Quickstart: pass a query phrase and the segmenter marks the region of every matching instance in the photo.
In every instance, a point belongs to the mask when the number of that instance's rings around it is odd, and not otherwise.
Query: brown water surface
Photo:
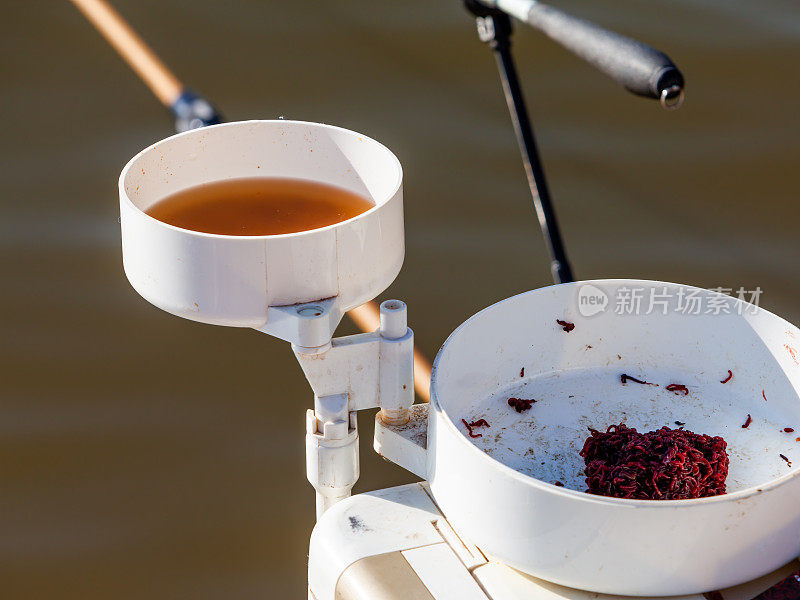
[[[354,217],[374,207],[374,203],[359,195],[341,188],[313,181],[275,177],[260,177],[223,180],[190,187],[163,198],[147,209],[146,213],[156,219],[179,228],[214,234],[233,236],[265,236],[300,232],[325,227]]]

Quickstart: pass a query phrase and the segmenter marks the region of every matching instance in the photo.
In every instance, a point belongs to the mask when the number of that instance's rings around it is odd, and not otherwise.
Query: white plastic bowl
[[[775,315],[716,293],[671,283],[628,280],[587,282],[610,297],[609,308],[593,316],[582,316],[578,301],[587,281],[534,290],[497,303],[467,320],[446,341],[435,360],[428,427],[427,476],[436,502],[457,531],[492,556],[524,572],[569,587],[603,593],[639,596],[667,596],[699,593],[733,586],[766,574],[800,555],[800,444],[783,427],[800,428],[800,367],[797,363],[800,330]],[[727,495],[702,499],[669,501],[625,500],[586,494],[579,452],[591,426],[598,429],[623,422],[644,432],[677,422],[698,433],[723,436],[728,442],[730,465]],[[712,304],[721,304],[730,314],[682,314],[676,311],[677,297],[693,292]],[[615,314],[614,298],[621,288],[641,288],[644,298],[640,315]],[[651,290],[672,295],[665,315],[660,308],[645,315]],[[510,396],[537,399],[531,410],[518,414],[506,402]],[[469,438],[461,420],[486,419],[491,427],[475,429],[483,437]],[[656,383],[659,387],[619,382],[622,372]],[[690,395],[678,395],[663,389],[672,382],[687,385]],[[576,324],[568,334],[556,322],[557,318]],[[749,412],[754,420],[748,429],[741,428]],[[778,454],[794,459],[791,468]],[[734,378],[722,384],[730,368]]]
[[[133,286],[147,300],[171,314],[206,323],[262,329],[267,325],[268,307],[283,306],[337,297],[339,311],[346,311],[376,297],[393,281],[402,266],[404,251],[402,200],[402,171],[399,161],[386,147],[362,134],[323,124],[279,120],[234,122],[193,130],[164,139],[137,154],[123,169],[119,183],[124,272]],[[165,224],[144,213],[149,207],[172,193],[205,183],[237,178],[272,176],[313,180],[347,189],[371,199],[377,206],[347,221],[310,231],[270,236],[227,236],[192,231]]]

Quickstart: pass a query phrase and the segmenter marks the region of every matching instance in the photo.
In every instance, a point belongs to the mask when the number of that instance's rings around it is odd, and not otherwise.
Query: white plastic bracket
[[[307,477],[317,493],[317,518],[335,502],[349,496],[359,474],[358,445],[356,414],[358,410],[380,407],[379,420],[398,427],[409,421],[409,408],[414,400],[413,360],[413,332],[407,327],[407,306],[399,300],[386,300],[380,307],[380,327],[375,332],[330,339],[342,314],[336,297],[323,301],[291,306],[270,308],[268,323],[261,331],[292,342],[292,348],[315,395],[315,409],[308,411],[306,425]]]
[[[411,406],[408,412],[409,418],[406,423],[397,425],[387,423],[376,414],[374,441],[374,448],[377,453],[388,460],[404,468],[422,479],[427,479],[428,474],[427,457],[427,427],[430,404],[416,404]]]
[[[355,413],[348,410],[347,394],[338,394],[321,398],[315,397],[315,409],[307,411],[306,426],[306,452],[307,478],[316,491],[318,518],[335,502],[350,496],[352,488],[359,476],[358,436]]]
[[[349,410],[354,411],[377,407],[381,407],[381,418],[390,423],[401,424],[408,421],[408,409],[414,401],[413,370],[413,331],[407,327],[407,309],[405,304],[397,300],[387,300],[380,307],[381,326],[375,332],[335,338],[327,345],[315,348],[303,347],[293,343],[293,350],[317,398],[343,393],[348,395]]]
[[[268,307],[266,324],[258,330],[298,346],[310,349],[325,347],[330,341],[344,314],[340,307],[338,296],[311,302],[291,305]]]

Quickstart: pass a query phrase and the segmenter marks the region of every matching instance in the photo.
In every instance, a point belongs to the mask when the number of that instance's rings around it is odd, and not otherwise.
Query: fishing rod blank
[[[180,132],[222,122],[222,117],[210,102],[186,88],[113,7],[103,0],[71,0],[139,76],[158,99],[171,110],[175,118],[175,129]],[[430,399],[431,362],[415,347],[414,354],[414,383],[417,394],[426,402]],[[346,313],[365,332],[375,331],[380,325],[379,310],[375,302],[368,302]]]
[[[212,104],[185,87],[112,6],[103,0],[71,0],[74,4],[116,50],[127,63],[139,76],[162,104],[171,110],[175,119],[175,127],[178,132],[222,122],[222,118]]]

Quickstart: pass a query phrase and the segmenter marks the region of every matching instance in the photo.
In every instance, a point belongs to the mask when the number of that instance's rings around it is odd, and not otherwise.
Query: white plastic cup
[[[384,146],[363,134],[328,125],[294,121],[276,120],[234,122],[193,130],[167,138],[138,153],[123,169],[119,183],[124,273],[137,292],[154,305],[170,313],[199,322],[262,329],[267,323],[268,308],[316,301],[336,297],[342,312],[355,307],[379,295],[397,276],[405,256],[402,199],[402,168],[396,156]],[[268,236],[235,236],[211,234],[179,228],[154,219],[144,212],[152,205],[173,193],[209,182],[252,177],[278,177],[310,180],[343,188],[370,199],[375,207],[349,220],[315,230]]]

